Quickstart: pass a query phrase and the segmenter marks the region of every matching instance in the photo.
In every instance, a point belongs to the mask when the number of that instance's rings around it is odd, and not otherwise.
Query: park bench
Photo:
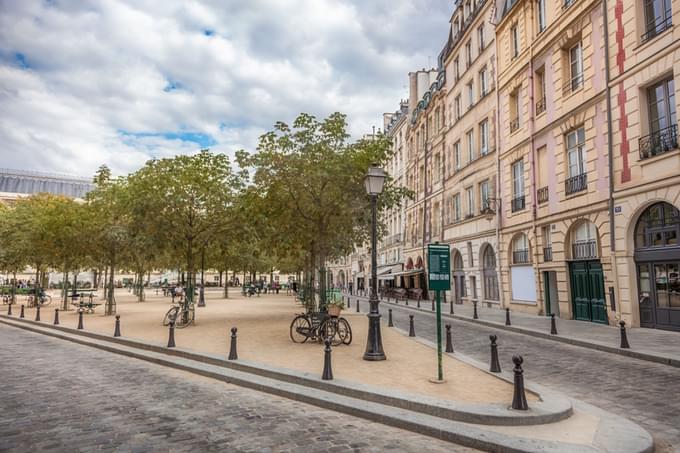
[[[84,308],[87,313],[94,313],[94,311],[101,303],[96,303],[93,291],[88,291],[86,292],[75,293],[68,295],[71,299],[71,305],[77,308]]]

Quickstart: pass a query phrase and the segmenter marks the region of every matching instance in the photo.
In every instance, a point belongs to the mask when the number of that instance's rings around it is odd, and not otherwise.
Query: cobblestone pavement
[[[0,324],[0,386],[0,451],[110,451],[133,452],[160,451],[297,452],[424,452],[465,452],[473,450],[384,425],[167,368],[10,327]]]
[[[454,350],[481,361],[489,363],[489,334],[498,335],[499,354],[502,368],[512,369],[512,355],[521,354],[524,359],[524,375],[526,379],[542,384],[634,421],[649,431],[655,439],[657,450],[663,452],[680,451],[680,368],[648,362],[575,346],[450,319],[443,319],[444,324],[451,324]],[[436,324],[434,314],[426,312],[418,312],[392,305],[381,304],[381,312],[386,319],[388,307],[393,309],[393,320],[396,327],[407,330],[409,325],[408,314],[414,314],[415,334],[431,341],[436,341]],[[366,312],[369,304],[362,301],[361,310]],[[390,351],[385,351],[389,359]],[[352,310],[355,303],[352,297]]]

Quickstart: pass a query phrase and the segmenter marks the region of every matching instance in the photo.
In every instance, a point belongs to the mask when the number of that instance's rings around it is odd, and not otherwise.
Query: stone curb
[[[570,417],[573,412],[571,402],[564,396],[545,389],[545,394],[529,389],[539,397],[540,401],[532,404],[529,411],[515,411],[509,408],[509,404],[471,404],[440,400],[432,397],[395,390],[374,387],[359,383],[339,380],[325,381],[312,374],[288,369],[273,367],[245,360],[230,361],[219,355],[199,353],[181,348],[168,348],[160,345],[119,337],[112,337],[102,334],[53,325],[26,319],[11,318],[5,315],[0,315],[0,322],[4,319],[76,335],[158,353],[175,356],[199,362],[231,369],[268,378],[317,389],[350,397],[451,420],[477,424],[514,426],[553,423]],[[465,358],[464,362],[486,371],[471,359]],[[512,384],[512,376],[500,378]],[[460,360],[463,356],[459,354],[454,357]],[[488,373],[498,378],[494,373]]]
[[[503,323],[499,323],[480,319],[474,319],[469,317],[456,314],[452,315],[442,312],[442,318],[454,319],[457,320],[513,332],[564,343],[572,345],[620,355],[637,359],[661,364],[680,368],[680,359],[673,358],[649,353],[637,351],[633,349],[623,349],[598,342],[591,342],[572,337],[560,335],[552,335],[548,333],[525,327],[507,326]],[[427,314],[435,314],[430,310],[424,309],[409,305],[399,304],[393,302],[389,302],[383,299],[381,302],[389,305]],[[352,297],[366,299],[360,296],[351,296]]]
[[[465,446],[493,452],[511,453],[520,452],[546,452],[571,453],[603,451],[607,452],[646,453],[653,451],[653,443],[650,435],[640,427],[625,419],[595,408],[601,420],[595,439],[596,446],[583,445],[532,439],[486,430],[478,425],[463,423],[340,395],[227,368],[198,362],[188,359],[136,348],[101,340],[85,341],[81,331],[71,333],[69,328],[55,329],[41,323],[0,316],[0,320],[3,324],[123,355],[197,374],[222,381],[348,414]],[[606,415],[607,420],[602,419],[601,414]],[[584,403],[584,409],[591,408]]]

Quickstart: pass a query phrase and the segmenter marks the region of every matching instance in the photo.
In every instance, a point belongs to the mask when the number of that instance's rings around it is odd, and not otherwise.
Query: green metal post
[[[441,381],[443,380],[442,355],[442,340],[441,317],[440,291],[438,289],[436,292],[436,312],[437,334],[437,346],[438,368],[438,380]]]

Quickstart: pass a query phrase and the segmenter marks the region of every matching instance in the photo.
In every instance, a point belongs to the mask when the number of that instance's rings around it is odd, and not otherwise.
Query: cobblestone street
[[[305,452],[383,452],[463,452],[472,450],[427,437],[286,399],[223,383],[10,327],[0,325],[0,341],[4,346],[0,351],[2,394],[0,401],[0,451],[113,451],[134,452],[157,451]]]
[[[489,361],[489,334],[498,334],[499,353],[502,367],[510,370],[512,366],[511,356],[520,353],[524,359],[524,374],[526,379],[545,385],[639,423],[653,435],[659,451],[680,451],[680,368],[648,362],[529,336],[444,318],[443,323],[452,325],[452,336],[455,350],[485,363]],[[386,317],[388,308],[392,308],[395,326],[408,331],[408,314],[414,314],[416,334],[431,341],[436,341],[436,324],[432,313],[418,312],[392,305],[381,304],[380,312]],[[362,311],[368,310],[368,302],[362,301],[361,307]],[[391,351],[386,351],[388,358]]]

